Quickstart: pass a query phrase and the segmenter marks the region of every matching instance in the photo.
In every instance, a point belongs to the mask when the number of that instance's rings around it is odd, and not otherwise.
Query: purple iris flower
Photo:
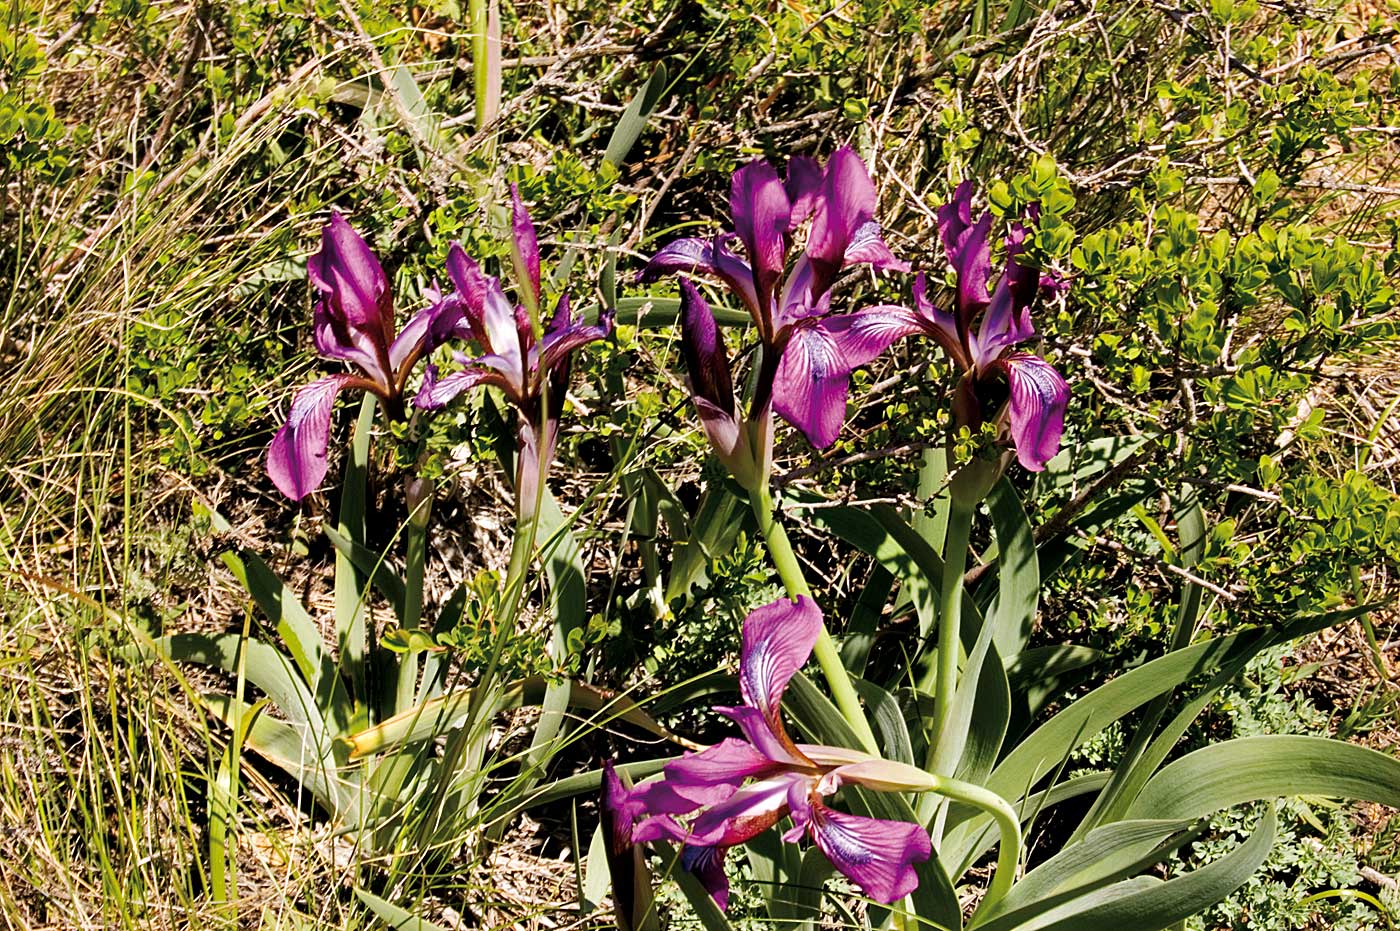
[[[806,595],[793,602],[782,599],[754,610],[744,623],[739,678],[743,705],[714,709],[737,723],[746,739],[732,738],[666,765],[663,777],[609,800],[614,825],[637,820],[629,839],[636,843],[665,839],[683,842],[682,865],[698,876],[722,909],[728,903],[728,885],[722,864],[728,848],[744,843],[788,816],[792,826],[782,837],[790,843],[810,836],[833,865],[873,899],[889,904],[908,894],[918,884],[913,866],[931,856],[930,836],[917,824],[859,816],[835,810],[824,802],[846,783],[880,791],[916,791],[929,788],[928,775],[912,767],[844,748],[794,743],[783,726],[780,705],[787,683],[808,659],[822,626],[822,612]]]
[[[1036,336],[1029,312],[1040,290],[1060,290],[1066,285],[1056,277],[1044,277],[1019,263],[1029,231],[1022,223],[1013,223],[1005,240],[1006,264],[990,294],[991,267],[988,240],[992,218],[986,211],[974,223],[971,209],[972,183],[962,182],[951,201],[939,210],[939,231],[958,282],[953,312],[938,309],[927,297],[925,277],[920,272],[913,286],[914,308],[884,308],[850,321],[837,336],[847,360],[857,365],[876,357],[897,339],[916,333],[935,338],[963,373],[953,403],[957,423],[975,428],[1001,407],[1000,398],[1005,398],[1010,437],[1022,467],[1040,472],[1059,449],[1070,390],[1062,376],[1046,360],[1013,347]],[[1026,217],[1033,223],[1039,215],[1033,206]]]
[[[513,228],[512,256],[522,305],[509,302],[497,278],[485,275],[457,242],[450,247],[446,269],[456,292],[447,299],[461,307],[454,335],[476,342],[485,352],[474,359],[459,353],[455,358],[465,368],[439,378],[437,366],[429,364],[414,403],[420,409],[439,409],[465,391],[480,385],[494,385],[505,394],[517,411],[518,451],[516,490],[522,513],[532,513],[542,475],[552,461],[569,378],[571,353],[583,344],[606,338],[613,326],[613,314],[606,310],[594,326],[571,313],[568,294],[561,295],[553,315],[537,340],[531,309],[537,313],[541,299],[539,250],[535,230],[516,188],[512,184]]]
[[[655,255],[638,277],[647,282],[668,273],[699,273],[716,277],[739,297],[753,318],[765,350],[748,423],[761,425],[770,406],[821,448],[835,441],[843,419],[850,374],[857,366],[844,356],[835,334],[855,317],[884,309],[870,308],[853,315],[830,317],[830,288],[843,268],[862,263],[886,270],[907,271],[909,267],[891,254],[874,219],[876,192],[863,161],[847,146],[833,153],[824,168],[811,158],[796,156],[789,162],[785,181],[767,161],[755,161],[733,173],[730,200],[735,232],[723,232],[710,239],[688,238],[672,242]],[[686,353],[711,366],[719,364],[720,358],[698,347]],[[805,248],[787,268],[798,234],[806,226]],[[683,326],[682,338],[696,343],[704,334]],[[743,245],[744,259],[729,249],[736,240]],[[754,437],[760,445],[771,441],[771,436]],[[719,382],[717,373],[700,382]],[[708,307],[694,318],[709,317]],[[711,320],[700,331],[713,329]]]
[[[322,229],[322,249],[308,261],[308,277],[322,296],[314,311],[313,340],[320,357],[353,365],[359,372],[327,376],[299,389],[294,395],[287,421],[274,437],[267,452],[267,470],[275,485],[290,498],[298,501],[319,487],[326,473],[330,422],[335,397],[342,389],[351,388],[376,394],[389,417],[403,419],[405,385],[418,360],[446,339],[456,325],[461,311],[455,304],[438,301],[416,314],[400,332],[395,333],[393,299],[386,274],[371,249],[337,211]]]

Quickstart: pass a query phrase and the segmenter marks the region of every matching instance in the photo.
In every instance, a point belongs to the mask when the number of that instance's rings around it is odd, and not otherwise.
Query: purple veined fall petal
[[[913,823],[871,818],[840,812],[813,800],[807,824],[813,839],[833,866],[865,892],[871,899],[886,904],[894,903],[915,889],[919,881],[912,865],[929,860],[932,852],[930,838],[924,829]]]
[[[788,162],[786,174],[785,187],[791,206],[789,232],[796,230],[810,215],[815,206],[816,198],[821,187],[824,174],[821,164],[816,160],[807,156],[793,156]]]
[[[733,174],[731,183],[730,206],[737,236],[743,242],[751,268],[760,307],[767,305],[785,267],[791,206],[786,189],[772,166],[765,161],[759,160],[745,165]]]
[[[791,424],[799,429],[815,448],[827,448],[837,438],[844,420],[851,368],[841,356],[834,337],[818,322],[806,322],[793,326],[774,375],[773,408]]]
[[[312,338],[319,355],[327,359],[348,362],[358,367],[372,380],[387,387],[391,384],[392,374],[385,370],[385,360],[380,356],[377,335],[368,331],[348,326],[336,316],[327,299],[318,302],[313,312]]]
[[[824,319],[821,324],[835,340],[840,355],[851,370],[868,364],[885,352],[893,343],[904,337],[928,332],[930,326],[924,317],[909,308],[897,305],[874,305],[851,314],[831,316]]]
[[[727,910],[730,888],[724,865],[727,848],[722,847],[687,845],[682,850],[681,862],[683,868],[694,875],[722,912]]]
[[[1007,377],[1009,388],[1008,410],[1011,436],[1020,464],[1029,471],[1041,471],[1059,449],[1069,397],[1068,385],[1056,369],[1044,360],[1030,353],[1014,352],[1004,355],[992,364]]]
[[[414,406],[423,410],[434,410],[442,408],[461,394],[481,384],[492,384],[509,393],[511,388],[502,374],[493,368],[477,365],[439,378],[437,366],[430,364],[425,367],[423,381],[413,401]]]
[[[853,232],[843,258],[843,266],[850,266],[860,264],[870,264],[874,269],[902,272],[908,272],[910,268],[909,264],[896,258],[884,241],[877,221],[870,219],[862,224]]]
[[[325,377],[299,388],[293,396],[287,421],[276,433],[268,448],[266,462],[267,470],[277,488],[293,501],[299,501],[321,485],[328,467],[327,454],[331,416],[336,396],[341,389],[358,380],[354,376],[341,374]]]
[[[876,193],[865,164],[848,145],[839,149],[831,155],[826,164],[822,186],[812,212],[812,224],[805,250],[813,265],[813,295],[820,295],[828,289],[845,262],[846,251],[856,231],[875,214]]]
[[[781,598],[752,610],[743,623],[739,681],[741,694],[746,704],[756,709],[771,722],[779,720],[782,697],[790,680],[807,662],[821,633],[823,618],[821,610],[813,599],[804,595],[794,600]]]
[[[715,274],[714,245],[713,240],[701,238],[682,238],[669,243],[649,259],[647,264],[636,276],[637,283],[645,283],[657,280],[664,275],[678,272]]]
[[[788,810],[788,796],[793,783],[811,784],[811,777],[802,774],[785,773],[747,784],[724,800],[701,811],[691,823],[689,841],[697,845],[729,847],[744,843],[776,823]]]
[[[512,235],[511,253],[520,287],[529,288],[534,300],[534,306],[538,306],[540,299],[540,256],[536,230],[519,194],[518,186],[514,182],[510,185],[512,201]]]
[[[453,336],[456,327],[463,315],[462,302],[455,295],[447,298],[440,298],[416,313],[400,331],[389,349],[389,363],[394,372],[401,378],[404,364],[431,352]]]
[[[322,247],[307,263],[308,276],[316,288],[326,295],[329,312],[339,321],[350,327],[369,333],[386,348],[394,334],[392,298],[387,277],[379,261],[367,244],[338,212],[333,212],[331,219],[322,229]]]
[[[1039,289],[1037,272],[1020,264],[1016,259],[1024,253],[1028,230],[1019,224],[1013,224],[1006,240],[1006,263],[1001,276],[994,289],[977,334],[973,364],[981,366],[1000,355],[1003,349],[1033,338],[1036,334],[1030,318],[1030,309]]]
[[[733,422],[735,413],[735,399],[726,347],[709,306],[691,281],[683,276],[678,278],[680,294],[681,349],[685,361],[692,394],[698,400],[702,400],[725,415]],[[730,452],[737,441],[737,435],[729,445]]]

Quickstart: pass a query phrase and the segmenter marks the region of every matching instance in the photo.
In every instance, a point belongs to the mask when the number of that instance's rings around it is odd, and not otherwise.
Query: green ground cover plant
[[[0,3],[0,373],[0,914],[11,927],[596,927],[1381,928],[1396,922],[1400,795],[1393,606],[1400,528],[1396,286],[1400,275],[1400,71],[1394,3],[691,3],[53,3]],[[432,334],[406,356],[388,348],[398,332]]]

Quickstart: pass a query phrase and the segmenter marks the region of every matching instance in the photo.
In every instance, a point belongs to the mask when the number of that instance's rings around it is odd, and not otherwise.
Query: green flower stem
[[[986,894],[980,903],[968,928],[976,927],[978,916],[1002,899],[1009,890],[1015,877],[1019,862],[1021,849],[1021,833],[1017,813],[1008,802],[995,792],[973,784],[929,773],[930,790],[949,799],[976,807],[991,816],[997,825],[1000,835],[997,866]]]
[[[944,566],[940,600],[937,669],[934,712],[935,736],[930,748],[937,748],[942,742],[943,732],[949,724],[957,682],[964,579],[971,528],[978,502],[954,493],[950,506],[943,553]]]
[[[837,706],[867,752],[878,755],[880,750],[834,642],[823,623],[814,651]],[[791,598],[810,596],[811,592],[785,531],[775,516],[773,503],[766,481],[751,492],[750,501],[761,532],[768,546],[771,559]]]
[[[427,544],[427,530],[431,513],[432,485],[429,479],[426,486],[426,496],[410,496],[410,513],[406,530],[406,548],[403,616],[399,619],[404,630],[417,630],[421,624]],[[419,663],[416,654],[409,652],[403,655],[399,664],[395,711],[400,712],[411,708],[415,701]]]

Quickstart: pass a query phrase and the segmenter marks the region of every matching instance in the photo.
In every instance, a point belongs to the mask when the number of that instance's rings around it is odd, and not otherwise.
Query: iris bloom
[[[437,301],[414,316],[401,332],[395,333],[393,299],[384,270],[369,246],[337,212],[322,229],[322,249],[308,261],[308,277],[322,296],[313,313],[313,342],[324,359],[350,363],[358,372],[329,375],[299,389],[293,397],[288,420],[273,438],[267,453],[267,469],[276,486],[291,499],[300,500],[320,486],[327,470],[327,452],[331,415],[336,395],[345,388],[367,391],[377,396],[389,417],[403,418],[405,385],[417,361],[450,336],[461,312],[454,305]]]
[[[845,328],[851,316],[830,318],[830,289],[841,269],[861,263],[888,270],[909,270],[887,249],[875,219],[876,193],[863,161],[848,146],[833,153],[824,168],[808,157],[791,158],[784,181],[767,161],[755,161],[733,173],[730,200],[735,230],[710,238],[686,238],[670,243],[653,257],[638,278],[645,282],[676,271],[714,276],[736,294],[752,316],[765,349],[748,422],[751,441],[763,462],[772,437],[766,421],[770,406],[821,448],[832,444],[841,426],[853,363],[843,356],[830,327]],[[714,326],[707,307],[702,311],[691,294],[694,327],[683,327],[682,338],[696,345],[686,352],[712,366],[721,362],[696,342]],[[805,247],[788,269],[798,234],[806,227]],[[698,382],[702,386],[719,383],[718,371]],[[730,250],[736,240],[743,245],[743,259]],[[714,405],[716,399],[696,394]]]
[[[463,392],[480,385],[494,385],[505,394],[517,411],[518,451],[516,491],[522,513],[532,513],[542,478],[552,460],[568,382],[571,352],[586,343],[605,338],[612,329],[612,314],[606,311],[596,325],[587,325],[571,314],[568,294],[561,295],[552,318],[538,339],[531,316],[537,316],[541,298],[539,250],[534,226],[513,184],[513,229],[512,258],[522,305],[511,305],[497,278],[485,275],[457,242],[451,245],[446,267],[456,293],[447,299],[461,306],[456,335],[475,341],[485,352],[473,360],[459,353],[456,359],[466,367],[440,378],[436,366],[429,364],[414,404],[421,409],[439,409]]]
[[[958,278],[955,306],[951,312],[939,309],[928,298],[922,272],[913,284],[914,308],[887,308],[852,322],[839,337],[845,357],[858,365],[873,358],[902,336],[920,334],[935,338],[962,372],[953,405],[957,423],[976,428],[989,416],[998,416],[999,397],[1005,397],[1010,437],[1022,467],[1039,472],[1059,449],[1069,392],[1065,379],[1045,360],[1013,347],[1036,337],[1029,313],[1039,291],[1065,287],[1058,279],[1044,277],[1019,263],[1029,231],[1022,223],[1013,223],[1005,240],[1006,264],[993,290],[987,291],[992,276],[988,240],[992,218],[986,211],[973,223],[971,209],[972,183],[962,182],[951,201],[939,210],[939,228],[946,254]],[[1027,218],[1033,222],[1038,214],[1033,207]]]
[[[617,786],[611,791],[614,823],[635,823],[629,840],[638,843],[662,839],[684,842],[683,865],[697,875],[722,909],[728,903],[728,886],[722,863],[728,848],[744,843],[788,816],[792,824],[782,837],[790,843],[808,835],[838,870],[878,902],[893,903],[918,885],[913,866],[931,856],[930,836],[917,824],[864,817],[835,810],[825,803],[842,785],[851,784],[879,791],[920,791],[930,787],[929,776],[915,768],[844,748],[795,744],[784,729],[779,706],[787,683],[808,659],[822,625],[821,611],[811,599],[802,595],[795,603],[782,599],[754,610],[744,623],[739,677],[743,705],[714,709],[736,722],[746,739],[729,738],[699,753],[690,753],[666,766],[662,779],[642,784],[618,798]],[[615,846],[627,838],[614,837]]]

